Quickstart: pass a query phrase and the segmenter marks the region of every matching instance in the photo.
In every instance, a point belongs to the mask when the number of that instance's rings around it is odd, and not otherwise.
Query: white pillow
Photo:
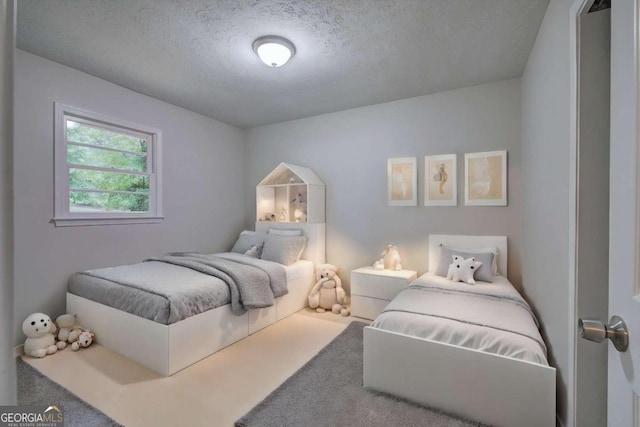
[[[447,279],[457,282],[464,282],[474,286],[476,283],[474,276],[477,270],[481,267],[482,263],[477,261],[473,257],[465,259],[455,255],[453,257],[453,262],[450,266]]]
[[[453,256],[454,263],[456,259],[455,255],[459,256],[462,259],[473,258],[482,263],[475,273],[474,279],[489,283],[493,282],[492,264],[495,257],[494,253],[490,252],[483,252],[479,253],[475,252],[457,251],[444,246],[440,248],[440,259],[437,268],[434,272],[435,274],[443,277],[447,277],[451,262]]]
[[[445,245],[441,245],[441,247],[454,251],[464,252],[477,254],[482,253],[493,253],[494,255],[491,267],[491,272],[492,276],[496,276],[499,274],[497,264],[498,257],[499,255],[499,251],[497,247],[493,246],[484,247],[480,248],[468,248],[454,247]]]
[[[269,228],[267,233],[271,235],[288,236],[302,236],[304,232],[300,229],[285,229]]]

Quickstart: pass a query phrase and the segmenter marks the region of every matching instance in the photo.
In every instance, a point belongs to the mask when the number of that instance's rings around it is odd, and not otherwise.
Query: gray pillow
[[[286,265],[290,265],[296,262],[300,257],[307,243],[307,236],[281,236],[270,234],[266,236],[266,238],[262,252],[261,259],[275,262]]]
[[[290,236],[301,236],[304,234],[303,233],[302,229],[287,229],[269,228],[267,233],[271,235]]]
[[[447,277],[449,265],[453,262],[453,255],[457,255],[467,259],[472,257],[476,259],[476,261],[483,262],[479,269],[478,268],[473,277],[477,280],[490,283],[493,282],[492,268],[494,253],[473,253],[454,250],[444,247],[440,247],[440,259],[435,274],[443,277]]]
[[[261,247],[264,243],[267,235],[264,233],[247,231],[243,231],[238,238],[230,252],[232,252],[244,254],[254,246],[258,246]]]

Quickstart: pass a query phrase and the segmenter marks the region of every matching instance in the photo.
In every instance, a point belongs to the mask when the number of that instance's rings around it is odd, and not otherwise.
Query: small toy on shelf
[[[302,193],[298,193],[296,197],[292,201],[295,207],[294,216],[296,222],[307,222],[307,204],[308,203],[304,202]]]

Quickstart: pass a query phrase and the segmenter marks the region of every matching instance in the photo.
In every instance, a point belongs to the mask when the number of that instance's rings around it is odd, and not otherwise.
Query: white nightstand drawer
[[[366,296],[386,300],[391,300],[416,277],[416,272],[407,270],[398,271],[380,270],[375,270],[370,267],[365,267],[352,271],[351,276],[351,294],[354,295]]]
[[[351,300],[351,313],[353,316],[372,320],[376,318],[384,309],[388,305],[390,301],[388,300],[379,299],[356,295],[352,295]]]

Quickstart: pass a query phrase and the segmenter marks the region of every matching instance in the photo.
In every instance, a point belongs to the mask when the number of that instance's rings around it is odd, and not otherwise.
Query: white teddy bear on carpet
[[[317,312],[324,312],[329,309],[335,314],[340,314],[345,317],[349,315],[350,311],[346,306],[346,294],[342,286],[341,280],[337,274],[338,267],[330,264],[320,264],[316,270],[316,283],[312,289],[308,299],[309,307],[315,308]]]
[[[66,347],[66,342],[60,341],[56,344],[54,333],[58,330],[48,315],[41,313],[33,313],[24,320],[22,329],[27,338],[24,345],[24,351],[27,355],[38,358],[44,357],[48,354],[53,354]]]
[[[90,346],[94,340],[95,336],[93,332],[89,330],[86,330],[81,333],[76,342],[72,343],[72,350],[77,351],[81,348],[85,348]]]
[[[76,314],[62,314],[56,318],[55,324],[57,325],[58,329],[57,340],[65,342],[72,343],[76,341],[82,332],[82,327],[76,324]]]
[[[447,279],[457,282],[464,282],[472,285],[476,284],[474,277],[474,275],[477,270],[482,264],[482,262],[476,261],[473,257],[466,259],[456,255],[452,255],[453,263],[449,267]]]

